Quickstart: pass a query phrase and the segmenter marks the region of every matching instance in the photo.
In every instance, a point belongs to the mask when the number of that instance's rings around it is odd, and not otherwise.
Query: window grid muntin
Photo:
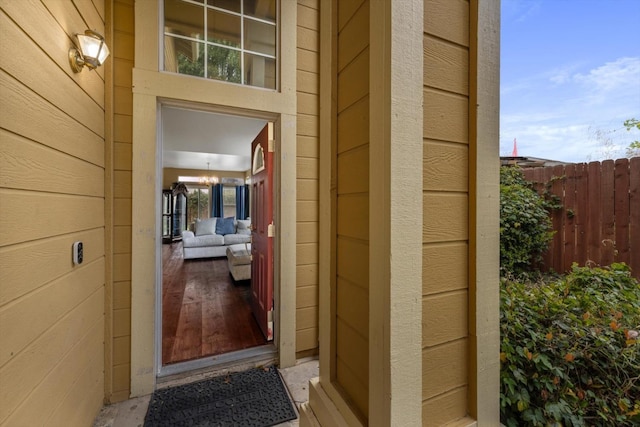
[[[165,31],[166,25],[163,25],[163,30],[164,36],[168,36],[190,41],[204,44],[204,78],[209,78],[208,51],[208,46],[214,46],[225,49],[234,50],[240,52],[241,74],[241,84],[245,86],[258,87],[263,89],[278,90],[279,72],[277,55],[279,51],[277,22],[273,22],[265,19],[259,18],[244,14],[244,1],[240,1],[240,13],[215,6],[209,5],[206,1],[200,2],[189,0],[181,0],[182,2],[197,6],[202,8],[204,17],[203,39],[194,38]],[[213,42],[207,41],[208,21],[208,11],[209,9],[240,17],[240,48]],[[245,44],[244,25],[244,19],[246,19],[274,26],[276,30],[275,37],[275,50],[276,54],[274,56],[243,48]],[[275,60],[276,65],[275,88],[273,89],[266,87],[256,86],[245,83],[245,53],[247,53],[266,58]],[[278,15],[279,1],[276,1],[276,21]],[[217,80],[226,83],[237,84],[237,83],[226,80]],[[167,18],[163,16],[165,24]]]

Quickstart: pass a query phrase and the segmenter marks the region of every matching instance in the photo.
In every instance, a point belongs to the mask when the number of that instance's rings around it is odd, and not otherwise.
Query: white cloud
[[[616,90],[626,90],[631,92],[635,92],[635,96],[640,96],[640,58],[627,57],[618,59],[613,62],[609,62],[592,70],[586,74],[575,74],[572,78],[577,82],[595,91],[608,92]]]
[[[623,129],[623,120],[633,117],[640,117],[640,57],[624,57],[583,72],[576,72],[576,64],[559,67],[542,75],[523,77],[514,87],[518,94],[502,91],[501,132],[501,155],[511,154],[513,138],[517,138],[520,155],[578,162],[600,159],[610,155],[622,157],[633,136]]]
[[[557,85],[560,85],[571,82],[577,70],[581,68],[584,64],[573,63],[575,64],[566,64],[561,67],[553,69],[544,75],[552,82]]]

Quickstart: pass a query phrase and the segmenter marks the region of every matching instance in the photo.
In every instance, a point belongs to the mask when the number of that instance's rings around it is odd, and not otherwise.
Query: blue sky
[[[627,132],[623,125],[624,120],[631,118],[640,119],[640,0],[502,0],[501,29],[501,96],[500,155],[511,155],[515,137],[519,156],[531,156],[573,162],[583,162],[624,156],[625,149],[632,140],[640,140],[640,132]]]

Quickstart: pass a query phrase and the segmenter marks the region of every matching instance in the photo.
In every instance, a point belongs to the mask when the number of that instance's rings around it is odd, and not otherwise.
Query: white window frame
[[[198,43],[203,43],[205,47],[204,52],[204,77],[182,74],[182,75],[238,85],[265,90],[279,91],[280,85],[280,63],[279,59],[280,55],[280,25],[278,24],[280,19],[280,0],[276,0],[276,20],[274,22],[244,14],[244,2],[240,0],[240,13],[209,5],[208,4],[190,0],[179,0],[202,8],[204,17],[203,39],[194,38],[165,31],[164,0],[161,0],[159,15],[160,19],[159,67],[160,71],[175,74],[181,74],[165,70],[164,57],[164,48],[165,36],[168,36]],[[212,46],[240,52],[241,76],[241,82],[239,83],[216,79],[210,79],[208,76],[208,51],[207,46]],[[207,10],[213,10],[240,17],[240,48],[208,41],[206,36],[208,25],[208,15]],[[245,19],[270,25],[275,26],[275,56],[269,55],[243,48],[245,44],[244,35],[244,25]],[[275,88],[273,89],[260,86],[256,86],[245,83],[245,73],[244,54],[246,53],[275,60]]]

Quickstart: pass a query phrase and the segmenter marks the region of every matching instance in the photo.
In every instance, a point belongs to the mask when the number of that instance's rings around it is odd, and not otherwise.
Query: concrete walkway
[[[143,426],[145,416],[151,395],[141,397],[131,399],[111,405],[103,407],[94,422],[93,427],[134,427]],[[308,400],[308,389],[309,379],[319,376],[318,365],[318,360],[314,359],[306,359],[292,367],[279,370],[285,382],[297,410],[299,410],[300,405]],[[181,380],[177,380],[169,383],[162,384],[163,387],[181,384],[188,382],[197,381],[209,377],[205,374],[201,374],[196,376]],[[299,424],[298,419],[277,425],[284,427],[297,427]]]

